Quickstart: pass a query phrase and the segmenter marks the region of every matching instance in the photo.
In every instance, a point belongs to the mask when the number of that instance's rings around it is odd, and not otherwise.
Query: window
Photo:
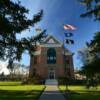
[[[70,61],[69,57],[65,56],[64,57],[65,63],[69,65],[70,63]]]
[[[34,67],[33,71],[33,75],[36,75],[36,69]]]
[[[66,62],[69,66],[70,63],[70,60],[68,59],[67,58]]]
[[[38,62],[37,56],[34,56],[34,64],[37,64]]]
[[[47,51],[47,63],[50,64],[55,64],[56,62],[56,52],[54,48],[49,48]]]

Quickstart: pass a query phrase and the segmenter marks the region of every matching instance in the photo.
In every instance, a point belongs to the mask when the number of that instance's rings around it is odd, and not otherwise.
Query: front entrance
[[[49,79],[55,79],[55,71],[52,69],[50,69],[48,75]]]

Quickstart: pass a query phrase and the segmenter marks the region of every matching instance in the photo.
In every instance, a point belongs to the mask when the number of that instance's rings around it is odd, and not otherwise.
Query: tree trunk
[[[34,73],[33,62],[34,64],[33,56],[30,56],[30,62],[29,73],[29,77],[27,78],[32,79],[34,77]]]

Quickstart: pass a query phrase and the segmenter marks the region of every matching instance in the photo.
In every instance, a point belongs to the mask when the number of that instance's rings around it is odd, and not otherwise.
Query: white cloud
[[[0,61],[0,75],[3,71],[5,75],[8,75],[9,74],[9,70],[7,68],[8,63],[6,62]]]

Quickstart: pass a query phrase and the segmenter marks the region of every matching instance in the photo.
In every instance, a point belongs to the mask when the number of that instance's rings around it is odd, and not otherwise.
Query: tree
[[[100,32],[96,32],[95,35],[91,41],[86,43],[87,45],[87,50],[90,57],[93,58],[91,63],[87,62],[85,65],[87,66],[89,63],[89,67],[91,65],[92,66],[91,69],[93,68],[93,69],[95,72],[96,66],[99,66],[99,63],[98,63],[100,60]],[[82,3],[81,4],[85,5],[86,11],[85,13],[81,14],[81,17],[86,17],[90,16],[94,18],[96,20],[100,21],[100,0],[78,0]],[[94,65],[95,67],[95,68],[93,67]],[[86,52],[85,53],[86,55]],[[100,70],[99,71],[100,73]]]
[[[17,63],[13,63],[12,67],[13,66],[12,68],[14,69],[8,69],[12,71],[10,72],[14,75],[24,75],[28,73],[28,71],[27,66],[26,66],[22,64]],[[26,71],[27,71],[27,72],[26,73]]]
[[[96,58],[100,57],[100,32],[96,32],[95,36],[92,38],[94,39],[89,42],[91,43],[88,43],[88,47],[90,48],[90,53],[96,57]]]
[[[92,58],[89,52],[87,45],[86,47],[79,50],[78,51],[78,56],[82,63],[82,65],[85,65],[92,61],[93,57]]]
[[[83,63],[83,67],[81,69],[81,73],[85,74],[87,77],[87,79],[91,80],[96,79],[94,80],[98,80],[100,76],[100,66],[99,68],[100,64],[100,32],[97,32],[91,41],[86,43],[87,44],[87,48],[79,51],[79,55],[81,59],[81,60]]]
[[[78,51],[78,55],[82,63],[83,68],[82,66],[80,73],[83,74],[85,74],[88,78],[88,74],[89,75],[93,72],[91,70],[93,69],[89,66],[91,66],[91,62],[93,61],[93,57],[91,56],[89,52],[88,47],[84,48]]]
[[[100,32],[96,32],[95,35],[91,41],[86,43],[87,45],[87,50],[90,57],[91,58],[92,58],[91,62],[89,59],[90,62],[88,62],[84,64],[83,63],[82,71],[88,78],[92,78],[89,80],[92,80],[93,83],[93,79],[96,79],[97,80],[99,75],[100,78],[100,66],[99,68],[100,64]],[[80,16],[84,18],[85,17],[90,17],[94,18],[95,21],[100,21],[100,0],[78,0],[82,3],[81,4],[85,5],[86,11],[86,12],[80,15]]]
[[[88,17],[86,16],[90,17],[94,17],[94,19],[100,21],[100,0],[77,0],[81,2],[81,4],[83,4],[86,8],[86,12],[82,14],[81,13],[81,17]]]
[[[86,11],[86,12],[80,15],[80,16],[84,18],[85,17],[91,16],[92,17],[96,20],[100,21],[100,0],[77,0],[80,1],[81,4],[85,5]],[[100,55],[100,32],[96,32],[94,37],[93,40],[92,39],[90,43],[87,43],[87,45],[90,49],[91,47],[91,50],[90,52],[94,53],[93,52],[97,55]]]
[[[100,67],[99,69],[100,61],[100,32],[97,32],[93,38],[93,40],[89,41],[91,42],[87,44],[87,45],[89,49],[89,53],[93,58],[92,62],[91,63],[91,68],[92,68],[94,72],[99,73],[100,73]]]
[[[20,1],[16,2],[14,2],[11,0],[0,0],[0,59],[4,60],[8,60],[9,63],[8,68],[12,67],[13,61],[16,60],[20,61],[22,54],[25,50],[28,50],[30,55],[32,56],[33,53],[35,49],[36,42],[41,40],[41,39],[43,36],[45,32],[45,30],[40,33],[40,34],[35,37],[25,38],[17,39],[16,35],[18,34],[22,34],[20,33],[25,30],[30,28],[31,26],[34,27],[34,23],[35,24],[41,20],[43,13],[42,9],[39,13],[35,14],[37,15],[34,15],[32,19],[28,19],[27,16],[27,15],[29,12],[28,8],[27,10],[24,6],[22,6]]]

